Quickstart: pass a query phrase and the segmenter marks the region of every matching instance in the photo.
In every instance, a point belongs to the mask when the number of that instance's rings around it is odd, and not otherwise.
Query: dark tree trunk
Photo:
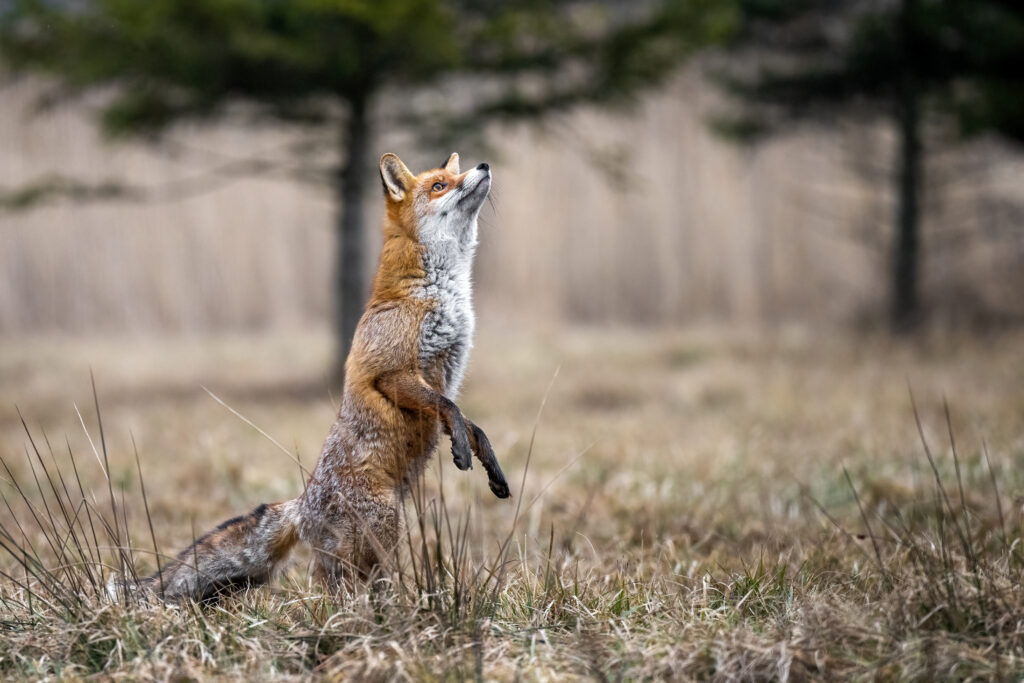
[[[334,379],[339,380],[343,377],[345,363],[355,330],[365,305],[368,276],[364,269],[365,257],[363,197],[367,175],[370,127],[368,116],[368,96],[351,98],[349,115],[344,127],[341,144],[345,157],[338,174],[338,199],[340,204],[338,216],[335,269],[334,318],[336,341],[336,354]]]
[[[898,161],[896,221],[896,234],[893,241],[892,263],[893,271],[891,298],[890,324],[893,331],[899,333],[911,331],[921,320],[918,287],[918,272],[920,245],[920,203],[923,171],[922,158],[920,101],[921,97],[913,62],[918,56],[914,45],[916,0],[903,0],[900,18],[900,26],[903,50],[903,71],[900,78],[896,106],[896,115],[898,126]]]

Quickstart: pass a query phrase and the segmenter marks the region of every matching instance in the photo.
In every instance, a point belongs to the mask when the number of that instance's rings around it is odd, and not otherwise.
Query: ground
[[[11,471],[4,474],[3,545],[0,617],[0,672],[9,677],[107,675],[243,679],[333,677],[365,679],[766,678],[932,679],[1024,676],[1024,598],[1020,595],[1024,441],[1024,332],[972,336],[934,333],[902,340],[789,330],[758,334],[713,330],[670,332],[587,330],[538,332],[486,329],[479,335],[460,406],[488,433],[514,491],[511,502],[492,497],[482,469],[456,471],[445,446],[424,479],[421,505],[407,504],[409,534],[392,566],[388,588],[330,596],[308,578],[302,556],[275,584],[204,606],[112,603],[97,595],[94,548],[100,546],[104,575],[118,563],[114,539],[130,529],[131,559],[140,573],[154,569],[153,536],[160,553],[176,552],[212,525],[261,503],[292,498],[302,490],[299,464],[311,468],[336,410],[337,395],[321,378],[331,350],[324,334],[283,334],[264,338],[0,341],[0,454]],[[109,488],[89,375],[95,377],[110,475]],[[915,421],[912,391],[935,466],[931,466]],[[68,452],[73,454],[89,505],[82,505]],[[45,474],[22,427],[15,403],[43,457]]]

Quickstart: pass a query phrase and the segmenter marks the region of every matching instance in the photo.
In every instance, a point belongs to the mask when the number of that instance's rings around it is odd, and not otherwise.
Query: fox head
[[[385,229],[397,236],[404,236],[431,250],[455,246],[470,247],[476,244],[477,218],[483,203],[488,196],[491,184],[491,175],[488,163],[481,163],[465,173],[460,173],[458,153],[454,153],[438,168],[414,176],[396,154],[386,153],[380,159],[380,170],[386,201],[387,218]]]

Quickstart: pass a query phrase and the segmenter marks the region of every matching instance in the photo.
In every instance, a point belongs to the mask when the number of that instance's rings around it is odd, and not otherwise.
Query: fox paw
[[[470,447],[467,441],[461,440],[453,440],[452,445],[452,450],[453,460],[457,468],[461,470],[467,470],[472,469],[472,455]]]
[[[489,487],[496,497],[503,499],[510,497],[510,491],[508,485],[503,476],[497,477],[489,477]]]

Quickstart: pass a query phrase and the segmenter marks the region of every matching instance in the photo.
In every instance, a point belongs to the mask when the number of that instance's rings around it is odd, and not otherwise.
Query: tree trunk
[[[343,162],[338,171],[338,199],[340,204],[338,216],[335,271],[334,312],[336,351],[334,379],[343,379],[345,361],[351,346],[352,338],[365,304],[368,277],[364,267],[365,257],[363,197],[366,179],[370,129],[368,117],[368,96],[361,96],[350,99],[350,111],[342,133]]]
[[[900,25],[903,53],[903,65],[896,105],[899,152],[898,161],[896,221],[892,260],[893,274],[891,297],[891,329],[898,333],[908,332],[915,328],[921,320],[918,289],[918,267],[920,247],[920,201],[923,184],[922,146],[920,138],[920,93],[913,65],[917,55],[914,43],[916,0],[903,0],[900,16]]]

